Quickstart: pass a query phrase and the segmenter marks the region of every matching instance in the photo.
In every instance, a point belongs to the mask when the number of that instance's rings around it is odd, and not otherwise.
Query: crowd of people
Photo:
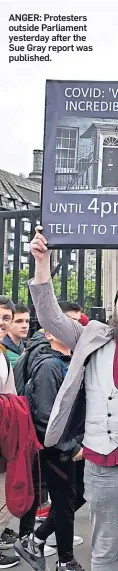
[[[50,253],[46,240],[38,227],[31,243],[31,252],[35,259],[35,276],[28,284],[40,327],[33,337],[28,339],[30,320],[30,310],[23,304],[14,305],[12,301],[5,296],[0,295],[0,550],[0,568],[9,568],[18,564],[21,556],[37,571],[45,571],[45,557],[57,552],[56,571],[85,571],[74,558],[74,546],[83,542],[83,538],[74,536],[74,524],[75,514],[87,501],[92,527],[92,544],[91,571],[118,571],[117,493],[118,461],[118,337],[118,292],[115,299],[114,314],[109,325],[89,320],[76,303],[66,302],[58,303],[54,293],[50,272]],[[43,486],[50,496],[50,505],[47,517],[37,528],[35,524],[38,508],[41,503]],[[18,534],[8,527],[12,515],[16,515],[20,521]],[[6,555],[6,550],[12,547],[16,550],[13,556]],[[6,415],[5,435],[3,440],[3,436],[2,419]],[[16,435],[12,429],[14,413],[16,421]],[[11,501],[10,496],[8,482],[11,482]],[[14,471],[11,479],[11,464]]]

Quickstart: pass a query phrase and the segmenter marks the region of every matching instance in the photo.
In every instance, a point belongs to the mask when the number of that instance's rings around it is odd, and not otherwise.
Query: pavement
[[[91,548],[91,526],[89,521],[88,510],[86,504],[76,513],[75,522],[75,535],[79,535],[79,536],[83,537],[84,541],[83,544],[74,548],[74,553],[75,557],[80,563],[84,569],[86,571],[90,571]],[[57,560],[57,555],[46,558],[47,570],[48,571],[55,571],[55,563]],[[16,567],[20,571],[31,571],[32,567],[25,562],[25,561],[21,559],[20,564]],[[13,517],[9,525],[9,527],[10,527],[16,531],[18,531],[18,529],[19,521],[14,518]],[[12,554],[12,551],[10,549],[9,554]],[[6,553],[8,556],[8,551]]]

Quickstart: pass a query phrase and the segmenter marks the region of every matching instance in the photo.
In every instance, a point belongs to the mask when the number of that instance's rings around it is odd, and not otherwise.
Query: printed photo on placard
[[[71,118],[63,117],[58,123],[56,131],[55,171],[55,193],[68,193],[89,192],[95,190],[105,192],[113,190],[118,190],[118,119],[97,119],[93,120],[88,118]]]

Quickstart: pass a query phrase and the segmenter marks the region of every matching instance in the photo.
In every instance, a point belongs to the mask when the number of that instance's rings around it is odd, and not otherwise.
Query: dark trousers
[[[79,461],[76,465],[76,497],[75,508],[75,512],[81,508],[85,503],[85,500],[83,496],[84,492],[84,461]],[[36,536],[43,541],[46,541],[49,536],[54,532],[55,532],[55,511],[52,503],[50,509],[48,516],[47,517],[41,525],[37,528],[36,532]]]
[[[50,460],[48,459],[43,450],[43,458],[45,465],[45,477],[51,500],[51,506],[49,514],[47,518],[37,530],[35,535],[43,541],[46,541],[47,537],[55,530],[57,544],[58,554],[60,562],[65,562],[70,561],[73,557],[73,544],[74,522],[74,516],[75,510],[79,509],[84,504],[85,500],[83,498],[83,475],[84,465],[83,461],[76,464],[69,459],[64,462],[62,462],[58,451],[54,451],[54,453]],[[36,511],[39,504],[39,491],[38,487],[39,481],[37,476],[38,470],[36,462],[33,469],[33,476],[35,495],[34,502],[31,509],[20,521],[20,537],[21,537],[32,532],[34,527]],[[77,478],[77,490],[76,487],[76,470],[79,474],[80,486]],[[79,469],[80,463],[82,468]]]

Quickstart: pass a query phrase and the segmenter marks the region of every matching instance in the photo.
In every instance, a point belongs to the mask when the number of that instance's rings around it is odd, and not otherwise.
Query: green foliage
[[[3,293],[6,295],[8,295],[8,297],[12,298],[12,280],[13,272],[8,273],[10,274],[5,274],[4,277],[3,289]]]
[[[84,279],[84,309],[88,314],[91,307],[95,305],[95,277],[90,278],[90,274]],[[78,287],[78,276],[76,272],[70,269],[68,273],[67,290],[67,296],[68,300],[76,302],[79,298]],[[19,275],[19,301],[23,301],[26,305],[28,302],[28,282],[29,272],[28,267],[26,269],[20,270]],[[12,299],[12,284],[13,274],[12,270],[9,274],[5,274],[4,279],[4,293]],[[53,282],[55,294],[58,299],[62,298],[61,297],[61,272],[53,278]],[[103,290],[103,278],[102,280],[102,292]]]
[[[28,280],[29,272],[28,267],[23,270],[20,270],[19,275],[19,296],[19,301],[24,302],[26,305],[28,302]],[[9,274],[5,274],[4,277],[4,288],[3,290],[5,295],[8,295],[11,299],[12,297],[12,286],[13,274],[12,270]]]
[[[53,284],[56,297],[59,299],[61,295],[61,274],[57,275],[55,275],[53,279]]]
[[[86,275],[86,279],[84,281],[84,311],[86,311],[89,315],[89,311],[91,307],[95,305],[95,286],[96,288],[95,278],[90,279],[89,275],[88,278]],[[79,297],[78,286],[78,277],[77,273],[72,270],[69,270],[68,274],[67,289],[67,296],[68,300],[75,302],[78,301]],[[60,298],[61,294],[61,272],[59,275],[54,277],[53,281],[55,294],[58,299]],[[103,288],[103,283],[102,285],[102,290]]]

